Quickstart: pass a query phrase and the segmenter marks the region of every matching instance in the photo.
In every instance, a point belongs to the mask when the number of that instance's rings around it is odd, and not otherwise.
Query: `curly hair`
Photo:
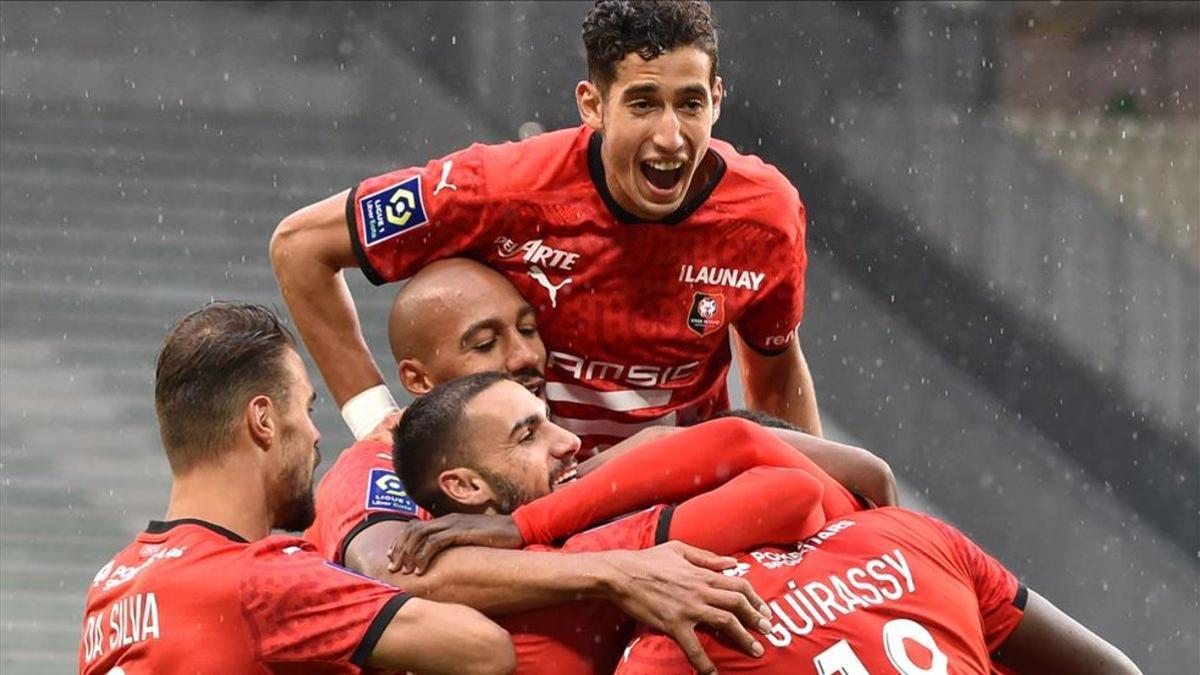
[[[695,46],[709,56],[711,61],[710,82],[715,79],[718,61],[718,38],[709,3],[703,0],[597,0],[582,23],[582,36],[586,48],[589,79],[605,92],[615,79],[616,64],[628,54],[635,53],[647,61],[680,46]]]

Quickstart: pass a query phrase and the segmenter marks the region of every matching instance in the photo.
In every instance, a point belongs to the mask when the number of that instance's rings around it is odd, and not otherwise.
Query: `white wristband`
[[[360,440],[371,433],[387,416],[400,410],[386,385],[381,384],[361,392],[350,399],[341,409],[342,418],[350,429],[356,440]]]

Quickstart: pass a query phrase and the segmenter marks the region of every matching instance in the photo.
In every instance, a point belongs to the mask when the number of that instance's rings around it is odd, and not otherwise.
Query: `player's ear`
[[[269,397],[264,395],[254,396],[247,404],[244,413],[244,422],[251,440],[261,449],[266,450],[270,447],[278,430],[275,418],[275,406]]]
[[[723,82],[720,76],[716,76],[712,88],[711,99],[713,111],[712,123],[715,124],[718,120],[720,116],[721,106],[724,97]]]
[[[438,476],[438,486],[451,500],[464,506],[473,507],[480,507],[492,501],[493,495],[490,487],[478,472],[470,468],[461,467],[441,472]]]
[[[594,130],[603,131],[603,96],[598,86],[589,80],[582,80],[576,86],[575,93],[577,104],[582,122]]]
[[[415,396],[423,395],[433,388],[435,384],[430,377],[428,372],[422,363],[415,359],[402,359],[398,366],[398,374],[400,383],[407,391]]]

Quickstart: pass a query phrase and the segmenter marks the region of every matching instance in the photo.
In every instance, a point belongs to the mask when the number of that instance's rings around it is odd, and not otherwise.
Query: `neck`
[[[267,489],[263,482],[260,469],[251,459],[253,454],[234,451],[227,453],[220,463],[195,467],[183,475],[174,478],[165,519],[172,520],[191,518],[203,520],[228,529],[252,542],[265,537],[271,532],[272,514],[267,507],[268,501]]]

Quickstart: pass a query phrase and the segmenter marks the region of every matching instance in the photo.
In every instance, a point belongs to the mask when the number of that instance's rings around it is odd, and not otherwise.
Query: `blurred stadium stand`
[[[1175,56],[1197,53],[1196,6],[1166,4],[1161,15],[1119,2],[1068,20],[1041,6],[865,3],[717,6],[728,99],[716,133],[782,167],[810,207],[809,310],[802,334],[827,420],[889,460],[914,496],[969,532],[1039,590],[1131,654],[1147,672],[1185,672],[1200,659],[1197,627],[1200,302],[1197,275],[1196,71]],[[512,138],[531,122],[548,129],[576,122],[569,91],[584,70],[577,29],[584,3],[340,5],[250,3],[136,5],[0,4],[0,204],[0,370],[0,671],[20,673],[70,670],[76,657],[83,591],[97,568],[165,504],[167,480],[152,409],[153,357],[169,323],[210,297],[244,298],[282,307],[266,261],[266,241],[279,218],[316,197],[340,191],[363,176],[414,163],[472,142]],[[1122,69],[1143,57],[1163,74],[1145,95],[1126,71],[1102,87],[1094,75],[1055,79],[1047,64],[1094,64],[1106,44],[1124,45]],[[386,356],[384,319],[393,289],[374,289],[350,272],[369,344]],[[326,467],[350,438],[328,400],[317,408]],[[1045,97],[1046,81],[1077,86],[1068,97]],[[1072,36],[1070,25],[1110,33]]]

